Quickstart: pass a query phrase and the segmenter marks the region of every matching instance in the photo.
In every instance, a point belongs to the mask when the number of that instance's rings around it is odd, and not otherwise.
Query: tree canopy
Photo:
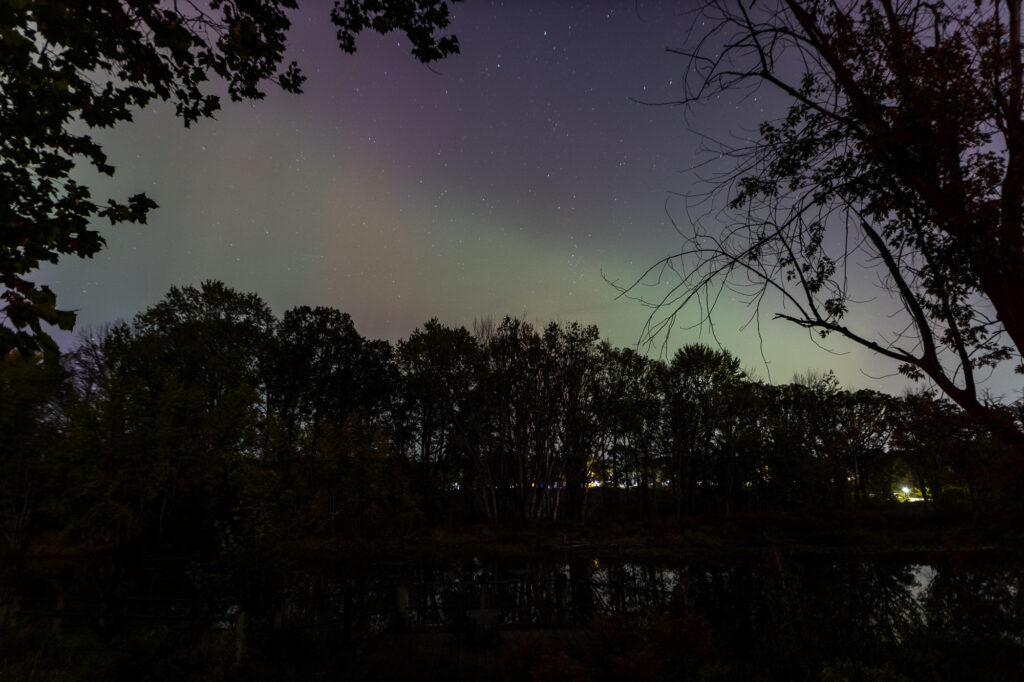
[[[870,391],[846,392],[831,374],[809,374],[788,385],[768,386],[749,377],[730,353],[700,345],[683,346],[670,361],[650,358],[601,342],[598,328],[569,322],[538,327],[509,317],[476,333],[431,320],[396,344],[364,338],[349,315],[333,308],[300,306],[276,317],[260,297],[212,281],[171,289],[163,299],[127,321],[95,334],[56,364],[11,352],[0,361],[0,546],[16,549],[56,529],[71,541],[121,546],[175,546],[217,555],[243,571],[266,560],[263,551],[301,540],[320,541],[413,528],[423,523],[577,521],[863,509],[895,503],[903,487],[937,505],[968,505],[974,511],[1020,503],[1020,463],[989,431],[969,422],[954,405],[924,393],[897,398]]]
[[[1024,50],[1021,43],[1021,1],[934,3],[919,1],[826,2],[709,0],[700,9],[692,44],[675,51],[689,59],[684,104],[704,103],[727,91],[739,98],[762,86],[780,90],[790,101],[784,116],[763,123],[754,141],[717,149],[729,166],[713,182],[718,203],[691,226],[680,225],[684,247],[652,268],[650,276],[669,266],[682,274],[676,286],[657,302],[664,317],[652,316],[648,331],[655,335],[671,326],[683,307],[700,305],[706,323],[723,288],[790,322],[826,337],[834,333],[896,361],[899,371],[914,379],[926,377],[969,413],[1024,453],[1024,430],[988,403],[980,386],[987,372],[1010,361],[1020,373],[1024,338]]]
[[[288,12],[298,8],[299,0],[216,0],[166,3],[159,0],[0,0],[0,309],[0,355],[16,348],[27,354],[41,349],[51,356],[58,350],[41,323],[69,330],[74,326],[75,313],[58,309],[54,292],[28,278],[43,263],[56,263],[63,256],[92,257],[106,244],[97,223],[144,223],[157,204],[145,194],[100,200],[73,177],[76,164],[85,163],[104,175],[113,175],[115,168],[89,131],[132,120],[134,112],[156,101],[172,102],[185,127],[214,115],[221,103],[210,81],[222,80],[232,101],[262,99],[265,83],[274,83],[287,92],[300,93],[304,77],[297,63],[282,65],[290,23]],[[368,28],[381,33],[397,30],[407,34],[414,57],[426,63],[459,51],[456,37],[442,34],[450,20],[447,0],[336,0],[330,14],[341,50],[355,52],[357,34]]]

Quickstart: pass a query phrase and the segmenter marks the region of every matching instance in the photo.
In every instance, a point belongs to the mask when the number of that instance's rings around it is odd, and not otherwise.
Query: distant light
[[[901,488],[901,489],[904,494],[909,494],[910,492],[910,488],[905,486]]]

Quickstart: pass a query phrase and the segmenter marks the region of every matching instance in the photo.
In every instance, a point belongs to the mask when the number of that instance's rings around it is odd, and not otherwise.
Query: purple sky
[[[92,261],[69,260],[44,272],[63,306],[79,309],[80,328],[129,317],[159,300],[169,287],[213,278],[261,295],[278,314],[295,305],[329,305],[350,313],[364,336],[398,340],[435,315],[446,323],[470,325],[475,318],[513,314],[539,324],[552,320],[592,322],[617,346],[636,344],[648,311],[636,303],[619,299],[601,275],[625,283],[680,245],[665,212],[670,194],[706,191],[689,169],[700,160],[698,131],[720,139],[748,132],[779,103],[771,94],[713,101],[695,110],[638,104],[629,100],[668,101],[680,97],[685,61],[664,48],[683,44],[692,21],[684,3],[519,1],[502,3],[471,0],[453,7],[453,29],[463,52],[429,69],[413,60],[403,36],[362,35],[352,57],[337,50],[327,17],[331,3],[311,3],[294,17],[289,59],[297,59],[309,78],[300,97],[269,90],[265,101],[225,105],[216,119],[185,130],[163,105],[141,111],[134,122],[99,135],[118,171],[112,181],[82,174],[105,197],[145,191],[161,206],[148,225],[105,229],[109,247]],[[761,324],[766,367],[748,309],[740,301],[722,300],[716,318],[717,339],[759,377],[785,383],[797,372],[834,368],[843,385],[901,391],[902,379],[872,379],[895,371],[891,364],[838,340],[828,343],[838,356],[818,349],[805,333],[765,315]],[[669,350],[694,340],[716,344],[709,334],[676,328]],[[1015,396],[1017,377],[996,377],[995,392]],[[688,220],[680,198],[667,207],[681,224]]]

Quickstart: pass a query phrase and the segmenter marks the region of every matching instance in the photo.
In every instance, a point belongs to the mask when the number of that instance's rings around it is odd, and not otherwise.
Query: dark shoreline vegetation
[[[1024,658],[1020,635],[1024,612],[1020,597],[1024,579],[1018,553],[953,549],[865,554],[746,547],[742,553],[711,553],[632,558],[628,549],[574,545],[569,552],[513,550],[513,555],[447,551],[428,559],[421,555],[363,556],[353,551],[299,556],[296,565],[244,597],[242,583],[195,589],[201,563],[135,558],[22,559],[6,564],[0,575],[21,594],[14,609],[4,604],[0,665],[5,680],[278,680],[341,679],[364,680],[816,680],[1017,680]],[[482,617],[495,619],[491,630],[472,624]]]
[[[899,397],[840,388],[832,375],[809,375],[781,387],[753,381],[729,353],[693,344],[665,362],[602,343],[597,328],[554,323],[541,331],[518,319],[479,323],[472,332],[431,321],[394,346],[360,337],[348,315],[329,308],[295,308],[277,320],[259,297],[210,282],[176,289],[132,320],[93,334],[56,364],[11,353],[0,368],[0,521],[3,527],[0,670],[5,679],[303,679],[336,673],[357,679],[493,677],[504,679],[793,679],[828,680],[997,679],[1024,664],[1020,561],[1023,480],[1017,456],[948,403],[924,392]],[[500,642],[477,642],[471,612],[498,619]],[[424,603],[414,624],[395,615],[402,600]],[[373,669],[387,661],[381,646],[400,647],[390,676]],[[457,661],[437,659],[436,647],[448,647]],[[372,616],[349,623],[361,602]],[[1023,406],[1014,404],[1005,413],[1019,421]]]
[[[473,333],[432,320],[395,345],[361,337],[349,316],[332,308],[294,308],[277,320],[260,298],[208,281],[198,287],[173,288],[164,299],[133,319],[92,334],[57,364],[12,353],[2,362],[0,525],[5,552],[18,552],[33,544],[155,551],[163,547],[225,556],[287,541],[328,542],[344,538],[400,536],[438,527],[486,524],[499,528],[542,522],[591,523],[602,520],[644,524],[785,514],[804,516],[880,513],[907,503],[968,517],[1018,509],[1024,486],[1020,457],[948,402],[925,392],[896,397],[869,390],[843,391],[831,374],[805,376],[785,386],[750,380],[730,353],[700,345],[684,346],[667,362],[601,342],[596,327],[553,323],[541,331],[518,319],[479,323]],[[1024,417],[1024,403],[1002,408],[1015,421]]]
[[[1008,507],[978,513],[952,506],[940,509],[901,503],[872,510],[841,510],[823,513],[791,512],[742,513],[716,518],[687,517],[639,520],[601,516],[586,523],[571,521],[538,521],[509,524],[480,522],[425,524],[402,533],[344,535],[328,539],[302,538],[282,539],[280,547],[292,566],[329,557],[356,555],[371,561],[399,562],[404,560],[434,562],[457,556],[508,558],[571,556],[594,556],[622,560],[682,561],[715,557],[744,557],[775,550],[789,555],[882,556],[891,555],[923,560],[947,555],[1019,557],[1024,551],[1024,511]],[[99,560],[198,562],[217,560],[220,550],[170,543],[160,547],[69,544],[62,535],[49,532],[19,552],[2,554],[8,560],[52,561]]]

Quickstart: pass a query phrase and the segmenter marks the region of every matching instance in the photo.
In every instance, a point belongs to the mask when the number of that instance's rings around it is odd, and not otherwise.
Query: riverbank
[[[583,554],[644,560],[677,560],[705,556],[753,555],[772,549],[788,553],[873,555],[893,553],[922,554],[993,551],[1013,554],[1024,549],[1024,512],[1014,509],[970,513],[959,509],[935,509],[923,504],[900,504],[872,510],[842,511],[823,513],[776,513],[738,514],[720,518],[690,517],[630,521],[445,524],[413,529],[400,533],[345,537],[316,541],[284,542],[278,547],[264,547],[264,551],[278,551],[297,559],[357,554],[378,560],[404,560],[408,558],[445,560],[458,556],[545,556]],[[200,558],[190,551],[186,557],[172,545],[156,548],[118,547],[69,543],[54,535],[33,543],[16,556],[32,558],[62,558],[93,557]]]
[[[492,556],[518,556],[584,553],[649,560],[672,560],[711,555],[735,555],[754,554],[774,549],[787,552],[833,554],[937,553],[990,551],[1017,552],[1024,549],[1024,526],[1019,510],[1004,510],[972,515],[959,510],[934,510],[918,504],[905,504],[872,511],[817,513],[766,513],[715,518],[688,517],[635,522],[571,523],[528,523],[512,526],[489,524],[435,527],[388,537],[340,539],[305,547],[299,551],[314,553],[357,550],[383,558],[417,556],[426,558],[473,554]]]

